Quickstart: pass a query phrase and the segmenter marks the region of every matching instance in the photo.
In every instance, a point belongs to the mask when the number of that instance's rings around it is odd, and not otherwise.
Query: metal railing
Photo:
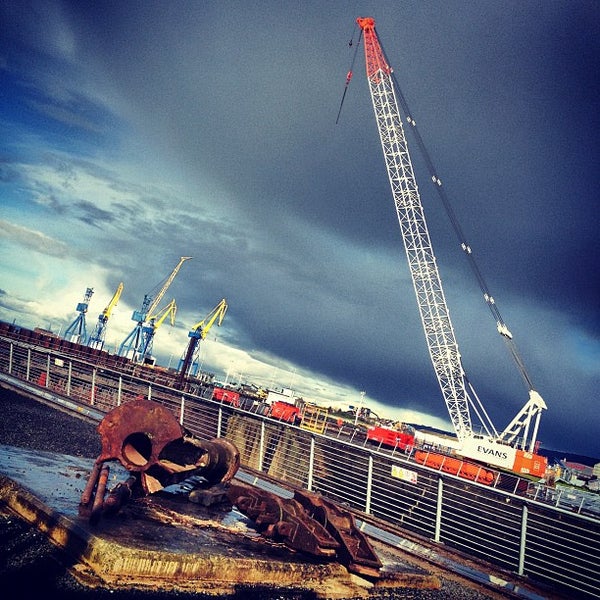
[[[141,396],[163,404],[176,415],[183,427],[200,438],[226,437],[238,446],[243,468],[289,488],[301,488],[317,492],[357,512],[360,519],[371,524],[485,561],[507,572],[524,577],[570,596],[600,598],[600,517],[585,513],[585,502],[556,503],[556,491],[507,474],[498,474],[493,486],[474,483],[421,465],[413,460],[412,453],[390,451],[369,445],[355,428],[326,427],[322,434],[266,417],[258,403],[246,402],[238,408],[202,396],[206,389],[201,387],[193,394],[176,390],[165,372],[133,365],[130,361],[62,341],[23,337],[2,329],[0,323],[0,381],[17,381],[42,395],[50,393],[96,414],[104,414],[116,406]]]

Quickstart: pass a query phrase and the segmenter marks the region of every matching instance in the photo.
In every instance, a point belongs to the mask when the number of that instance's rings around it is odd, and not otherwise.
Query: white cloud
[[[37,230],[33,230],[4,220],[0,220],[0,236],[7,243],[48,256],[63,258],[67,257],[69,250],[68,246],[64,242],[52,238]],[[16,264],[21,263],[17,255],[16,260]]]

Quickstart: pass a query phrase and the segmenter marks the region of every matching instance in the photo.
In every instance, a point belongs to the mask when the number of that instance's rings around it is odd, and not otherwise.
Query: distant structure
[[[174,298],[170,303],[155,314],[148,317],[147,322],[142,328],[142,338],[139,351],[139,357],[138,362],[147,365],[155,366],[156,361],[153,355],[153,349],[154,337],[157,330],[167,318],[170,318],[170,325],[174,326],[177,307]]]
[[[170,275],[158,293],[154,296],[146,293],[140,310],[134,311],[131,318],[137,322],[134,328],[121,344],[118,351],[118,355],[127,357],[136,362],[142,362],[146,353],[147,340],[146,333],[153,329],[153,325],[148,322],[150,317],[155,316],[158,305],[180,269],[183,263],[193,257],[181,257],[179,262]]]
[[[104,345],[106,335],[107,323],[111,315],[114,308],[117,304],[123,290],[124,284],[121,282],[118,286],[111,300],[99,316],[94,330],[90,335],[87,344],[91,348],[102,350]]]
[[[93,288],[87,288],[82,302],[79,303],[76,308],[78,315],[74,321],[69,325],[65,331],[64,338],[68,341],[78,343],[85,344],[87,337],[87,333],[85,316],[87,312],[90,299],[93,294]]]
[[[189,341],[188,345],[179,362],[178,369],[178,385],[182,386],[185,379],[189,374],[196,376],[199,368],[199,353],[200,349],[199,342],[205,339],[215,320],[220,327],[228,308],[227,299],[222,299],[204,319],[194,325],[188,333]]]

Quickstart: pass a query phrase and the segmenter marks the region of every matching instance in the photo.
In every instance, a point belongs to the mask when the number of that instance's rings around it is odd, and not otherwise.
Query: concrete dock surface
[[[250,521],[235,509],[206,507],[190,502],[184,494],[163,492],[128,503],[116,516],[102,519],[96,526],[78,515],[78,504],[94,461],[90,459],[0,445],[0,502],[41,531],[73,560],[70,569],[73,576],[85,586],[120,589],[164,589],[218,595],[232,594],[241,587],[259,586],[273,590],[290,588],[312,592],[316,598],[367,598],[376,586],[436,589],[441,586],[437,577],[386,552],[382,580],[373,582],[351,574],[335,560],[321,560],[295,552],[258,534]],[[115,462],[111,476],[114,486],[126,476],[126,472]]]
[[[207,508],[189,501],[185,494],[160,492],[127,504],[119,514],[93,525],[78,513],[79,501],[98,451],[98,436],[95,423],[84,421],[0,387],[0,401],[5,417],[0,423],[0,467],[0,586],[15,590],[10,597],[28,599],[37,594],[68,599],[141,598],[146,600],[219,598],[231,600],[241,598],[273,600],[352,599],[394,600],[402,598],[439,600],[501,598],[555,599],[559,597],[529,590],[526,595],[485,586],[374,540],[372,544],[383,564],[383,577],[376,582],[351,574],[338,562],[306,556],[260,536],[243,514],[225,507]],[[124,479],[126,471],[117,463],[111,463],[109,487]]]

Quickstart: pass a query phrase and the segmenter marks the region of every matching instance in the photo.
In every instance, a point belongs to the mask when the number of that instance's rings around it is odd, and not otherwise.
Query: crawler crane
[[[154,296],[147,294],[145,296],[140,310],[134,311],[131,318],[137,322],[134,328],[121,344],[118,351],[119,356],[125,356],[136,362],[142,362],[145,353],[144,348],[145,344],[143,327],[149,323],[147,323],[149,316],[153,314],[161,300],[185,261],[191,259],[191,257],[181,257],[179,262],[170,275],[158,293]]]
[[[484,286],[484,297],[496,317],[498,330],[508,344],[529,390],[529,400],[503,431],[497,431],[466,377],[445,298],[407,145],[391,69],[387,62],[376,33],[374,18],[358,18],[357,22],[364,37],[366,72],[379,135],[411,275],[430,356],[459,444],[458,455],[519,473],[543,476],[547,465],[545,458],[536,454],[537,447],[536,440],[541,412],[546,406],[539,393],[535,391],[512,342],[512,335],[500,317],[493,300]],[[482,422],[486,434],[479,434],[474,431],[471,419],[471,409]],[[463,249],[472,261],[470,246],[463,242]],[[433,171],[432,178],[435,185],[441,187],[441,183]],[[407,115],[408,123],[414,126],[414,121]],[[427,460],[425,453],[421,453],[423,460]],[[476,271],[482,284],[480,272]]]
[[[178,385],[180,390],[183,386],[184,382],[190,371],[192,375],[196,375],[199,366],[198,361],[201,340],[205,339],[209,331],[215,322],[220,326],[225,316],[228,306],[226,300],[222,299],[204,319],[194,325],[188,333],[190,340],[179,362],[178,369]]]
[[[120,282],[113,296],[108,304],[99,316],[94,331],[91,333],[87,343],[88,346],[97,349],[102,350],[104,345],[106,334],[107,323],[111,315],[114,308],[117,304],[122,292],[124,286],[122,282]]]

